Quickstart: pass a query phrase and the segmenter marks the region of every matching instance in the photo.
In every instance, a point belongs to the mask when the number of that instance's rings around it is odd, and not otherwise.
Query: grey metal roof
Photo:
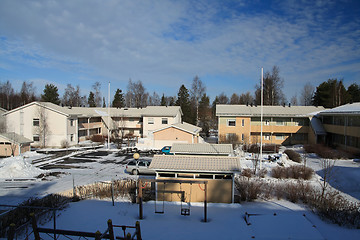
[[[160,129],[155,130],[154,132],[162,131],[162,130],[173,127],[190,133],[192,134],[196,134],[200,132],[201,130],[201,128],[191,124],[184,122],[180,123],[178,123],[170,125]]]
[[[180,154],[197,154],[218,155],[232,155],[233,153],[233,149],[232,144],[218,144],[198,143],[194,144],[178,143],[174,143],[171,148],[171,153]]]
[[[172,117],[176,116],[179,112],[179,110],[182,116],[182,114],[180,106],[147,106],[145,109],[144,107],[143,116],[172,116]]]
[[[28,143],[32,143],[33,141],[25,137],[13,132],[8,132],[10,133],[0,133],[0,137],[2,137],[10,141],[10,142],[14,142],[20,144]]]
[[[360,102],[357,102],[355,103],[343,105],[335,108],[325,110],[320,112],[319,115],[340,115],[360,115]]]
[[[154,169],[158,171],[179,171],[202,172],[235,172],[240,171],[240,161],[237,157],[217,156],[203,156],[181,155],[155,155],[152,160],[149,168]]]
[[[283,117],[290,116],[288,117],[305,116],[312,115],[317,112],[324,110],[324,108],[320,106],[321,107],[309,106],[292,106],[290,107],[286,105],[284,106],[263,106],[263,116],[279,116]],[[216,116],[261,116],[261,107],[253,105],[254,106],[248,105],[216,105]]]

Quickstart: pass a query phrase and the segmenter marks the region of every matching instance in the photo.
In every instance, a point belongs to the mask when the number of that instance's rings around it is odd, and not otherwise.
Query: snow
[[[155,214],[153,201],[144,203],[144,220],[138,220],[138,205],[122,201],[116,201],[114,207],[110,201],[86,200],[80,202],[72,203],[56,219],[58,229],[94,232],[98,231],[103,232],[107,229],[107,220],[111,218],[114,225],[121,225],[134,226],[136,221],[140,221],[142,239],[171,239],[175,240],[192,239],[253,239],[307,239],[360,239],[360,230],[343,228],[323,221],[317,216],[298,205],[284,201],[266,202],[258,202],[239,204],[208,204],[208,222],[203,222],[203,204],[197,203],[192,203],[190,216],[180,216],[180,203],[165,203],[165,214]],[[244,218],[246,212],[250,214],[257,214],[249,217],[251,225],[247,225]],[[123,236],[121,229],[114,228],[116,236]],[[48,222],[44,227],[52,228],[52,222]]]
[[[14,157],[6,158],[0,161],[0,178],[7,178],[11,179],[16,178],[33,178],[47,171],[45,171],[35,167],[31,164],[30,160],[25,158],[21,156],[16,156],[18,157]]]
[[[181,216],[179,203],[165,203],[165,214],[154,214],[154,202],[148,202],[144,204],[144,213],[145,219],[140,220],[143,239],[249,239],[253,237],[259,239],[360,239],[360,230],[347,228],[338,226],[321,219],[303,206],[280,200],[273,200],[239,204],[209,204],[208,211],[209,223],[200,222],[203,217],[203,208],[201,204],[192,203],[191,216]],[[72,189],[74,182],[76,186],[89,184],[99,181],[107,181],[126,178],[137,178],[126,173],[124,164],[131,156],[118,156],[112,148],[108,155],[101,155],[90,157],[77,157],[72,153],[65,157],[46,160],[47,166],[66,165],[66,168],[52,168],[44,170],[34,166],[36,161],[43,158],[50,158],[52,154],[40,154],[33,152],[28,152],[19,157],[0,159],[0,204],[9,204],[16,205],[32,197],[42,197],[48,194],[68,191]],[[59,229],[64,229],[94,232],[98,230],[102,232],[107,228],[106,223],[109,218],[117,225],[134,225],[138,218],[138,205],[118,199],[113,207],[110,201],[88,200],[72,203],[57,217],[57,225]],[[350,160],[336,160],[337,173],[332,185],[349,195],[350,200],[360,201],[360,185],[358,184],[360,163]],[[285,166],[297,164],[288,159],[282,148],[275,163],[267,161],[268,155],[264,153],[262,167],[268,170],[267,179],[271,169],[280,163]],[[313,154],[307,154],[307,165],[315,170],[317,174],[321,175],[321,159]],[[48,176],[41,180],[33,181],[4,181],[8,179],[15,179],[34,178],[40,173],[60,172],[60,176]],[[245,153],[245,158],[241,159],[242,167],[253,168],[253,161],[245,159],[252,157]],[[252,225],[247,225],[244,219],[245,213],[260,215],[250,215],[249,220]],[[95,154],[99,151],[106,151],[106,149],[82,151],[86,154]],[[291,148],[301,154],[305,154],[300,146],[295,146]],[[319,184],[321,177],[316,175],[312,181],[313,184]],[[64,163],[69,160],[83,159],[90,160],[79,163],[75,161]],[[52,228],[52,221],[44,226]]]

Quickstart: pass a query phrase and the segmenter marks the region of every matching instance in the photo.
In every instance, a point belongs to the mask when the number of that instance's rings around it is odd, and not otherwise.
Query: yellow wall
[[[232,179],[202,179],[208,181],[207,188],[207,202],[220,203],[232,203]],[[205,197],[203,189],[204,189],[204,184],[193,183],[193,184],[184,183],[180,184],[176,183],[165,183],[165,189],[166,191],[170,190],[175,191],[185,191],[185,202],[203,202]],[[158,193],[157,198],[158,201],[162,201],[164,196],[166,201],[181,201],[181,194],[171,193],[162,194],[164,193]],[[157,183],[157,190],[164,190],[164,183]],[[177,178],[175,180],[190,180],[187,178]],[[175,178],[161,178],[159,177],[156,179],[169,179],[174,180]],[[201,178],[196,180],[202,180]]]
[[[154,140],[163,140],[176,141],[180,141],[190,143],[198,143],[198,137],[194,135],[176,128],[172,127],[155,132],[154,135]]]

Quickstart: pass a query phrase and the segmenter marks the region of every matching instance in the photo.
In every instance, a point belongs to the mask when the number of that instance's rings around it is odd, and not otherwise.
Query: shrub
[[[285,155],[286,153],[290,160],[291,160],[298,163],[301,163],[302,161],[300,154],[292,150],[288,149],[284,151]]]
[[[253,176],[253,171],[249,168],[244,168],[243,170],[242,168],[241,175],[242,176],[249,178]]]
[[[64,139],[64,140],[61,141],[61,148],[68,148],[70,145],[68,141]]]
[[[91,141],[94,142],[104,143],[105,141],[105,137],[99,134],[95,134],[97,135],[92,135],[90,138]]]
[[[313,169],[312,169],[308,167],[301,166],[297,166],[283,167],[278,166],[274,168],[273,168],[271,172],[271,176],[278,179],[288,178],[297,179],[302,179],[307,180],[311,179],[314,173]]]
[[[240,196],[240,200],[243,201],[253,201],[258,198],[258,197],[262,191],[261,187],[262,185],[262,181],[261,181],[246,179],[243,176],[235,181],[235,186]]]

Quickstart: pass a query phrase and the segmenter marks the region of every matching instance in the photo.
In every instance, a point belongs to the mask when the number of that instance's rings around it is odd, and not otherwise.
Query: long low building
[[[311,119],[318,113],[324,110],[324,107],[306,106],[295,106],[286,105],[282,106],[263,106],[263,144],[281,144],[285,145],[311,143],[315,143],[317,138],[315,135],[311,125]],[[253,144],[260,143],[261,123],[261,107],[253,105],[216,105],[216,115],[218,118],[218,126],[219,142],[221,143],[235,141],[244,144]]]

